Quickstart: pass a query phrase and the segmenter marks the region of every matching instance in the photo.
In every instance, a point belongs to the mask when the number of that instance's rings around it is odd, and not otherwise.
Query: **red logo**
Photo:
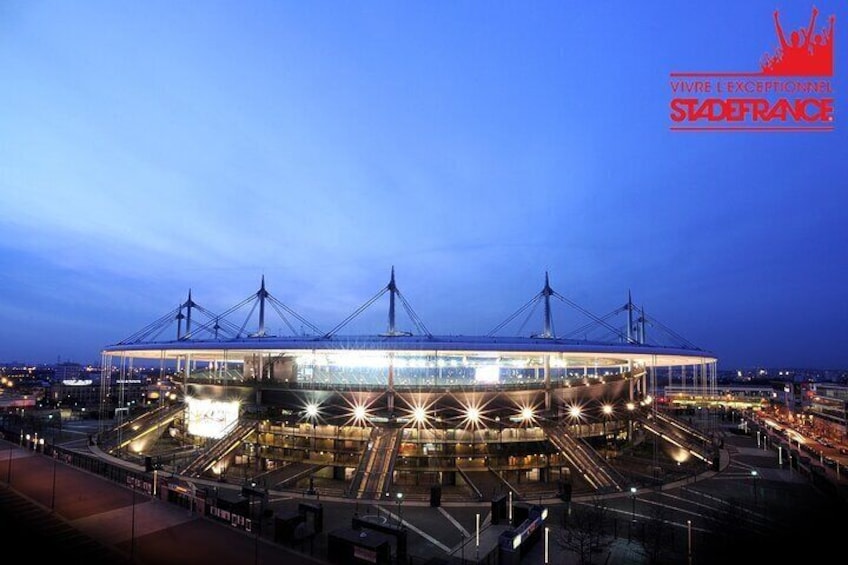
[[[813,6],[808,25],[793,30],[787,35],[781,23],[779,11],[774,11],[774,24],[777,41],[774,50],[763,55],[760,60],[760,70],[748,72],[670,72],[672,96],[670,107],[671,131],[832,131],[834,127],[834,103],[831,79],[833,75],[835,15],[828,16],[825,25],[816,28],[819,11]]]
[[[766,53],[761,61],[762,74],[778,76],[833,76],[833,36],[835,20],[835,16],[830,15],[827,26],[816,32],[815,26],[819,11],[813,7],[808,28],[792,31],[788,42],[779,20],[779,11],[774,11],[774,21],[779,44],[774,54]]]

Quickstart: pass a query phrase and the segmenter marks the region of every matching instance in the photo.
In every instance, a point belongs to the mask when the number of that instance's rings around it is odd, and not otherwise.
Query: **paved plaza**
[[[421,500],[356,501],[295,492],[269,491],[265,501],[254,501],[254,516],[264,516],[261,528],[247,532],[159,499],[135,493],[122,486],[12,444],[4,443],[0,473],[5,501],[2,528],[18,532],[21,543],[31,543],[43,553],[50,551],[52,541],[65,543],[62,554],[73,550],[69,540],[79,536],[98,542],[100,559],[139,563],[230,563],[329,562],[329,534],[351,529],[355,518],[375,526],[371,531],[401,526],[407,536],[406,555],[398,559],[398,545],[391,536],[393,561],[400,563],[497,563],[499,537],[511,527],[492,513],[492,502],[447,502],[435,507]],[[662,486],[601,496],[581,494],[568,503],[556,498],[513,502],[516,509],[538,504],[547,509],[548,563],[563,565],[580,563],[580,554],[568,540],[568,520],[580,508],[603,508],[606,524],[596,551],[589,554],[593,563],[649,563],[650,534],[660,520],[665,524],[662,557],[667,562],[681,562],[691,547],[694,563],[706,563],[722,550],[739,555],[750,549],[753,556],[773,553],[786,536],[830,532],[830,513],[845,504],[813,487],[808,477],[781,462],[776,451],[762,448],[753,435],[725,433],[720,468]],[[291,544],[275,539],[275,519],[297,513],[302,504],[321,509],[323,517],[322,532]],[[26,522],[55,522],[66,528],[58,540],[27,540],[28,533],[38,529],[21,526]],[[529,565],[542,565],[546,562],[543,530],[525,546],[520,562]],[[25,498],[31,510],[9,515],[12,497]],[[198,488],[239,489],[236,485],[198,482]],[[729,530],[720,537],[724,546],[714,543],[724,527]]]

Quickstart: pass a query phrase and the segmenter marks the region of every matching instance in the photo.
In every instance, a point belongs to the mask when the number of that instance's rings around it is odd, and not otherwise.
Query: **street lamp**
[[[396,496],[398,511],[398,528],[402,527],[403,522],[402,517],[402,509],[403,493],[397,491]]]
[[[687,547],[687,559],[688,565],[692,565],[692,524],[691,520],[687,520],[687,536],[688,540]]]
[[[56,480],[57,456],[54,445],[52,454],[53,460],[52,486],[51,501],[51,510],[52,512],[55,508]]]
[[[757,480],[758,473],[757,470],[752,470],[751,475],[753,479],[754,496],[754,500],[755,506],[758,506]]]
[[[574,404],[570,406],[568,411],[570,419],[571,419],[572,423],[579,422],[581,416],[582,410],[579,405]]]
[[[7,483],[10,487],[11,483],[11,476],[12,454],[12,450],[13,446],[10,442],[8,452],[7,480]]]
[[[608,443],[607,428],[607,422],[613,414],[613,406],[610,404],[605,404],[602,406],[603,418],[603,426],[604,440],[605,444]]]
[[[633,430],[633,412],[636,407],[634,402],[631,401],[626,403],[626,407],[628,412],[628,419],[627,440],[628,442],[632,440]]]
[[[480,538],[480,514],[476,512],[476,521],[475,546],[476,552],[479,552]]]
[[[130,561],[133,562],[134,561],[135,541],[135,518],[136,496],[136,491],[134,481],[132,487],[132,503],[131,526],[131,540],[130,557]]]
[[[317,449],[316,423],[319,413],[319,409],[318,405],[314,403],[311,403],[306,406],[306,414],[309,419],[311,423],[312,431],[312,452],[309,457],[313,457]]]
[[[631,497],[631,512],[632,522],[635,522],[635,503],[637,488],[635,487],[630,487]]]
[[[502,438],[503,432],[503,425],[501,422],[500,416],[496,416],[495,418],[495,422],[496,422],[498,426],[499,438],[498,442],[499,442],[498,448],[501,449],[503,448],[503,436]]]

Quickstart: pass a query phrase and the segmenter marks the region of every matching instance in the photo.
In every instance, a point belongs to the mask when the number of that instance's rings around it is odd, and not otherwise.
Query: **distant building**
[[[718,383],[716,389],[708,394],[686,385],[669,385],[664,387],[660,402],[678,405],[694,405],[715,404],[740,408],[786,402],[786,395],[784,383],[767,381],[746,383]]]
[[[843,436],[848,435],[848,385],[833,383],[811,383],[810,390],[804,412],[812,419],[813,425],[827,435],[834,435]]]
[[[53,366],[53,380],[57,382],[70,381],[80,380],[84,375],[84,367],[78,363],[66,362],[64,363],[60,363]]]
[[[0,407],[24,407],[35,406],[44,396],[52,375],[52,370],[45,367],[23,366],[8,366],[0,367]]]
[[[78,416],[87,415],[97,417],[103,410],[103,418],[112,418],[115,408],[120,404],[129,408],[143,406],[150,395],[151,379],[144,373],[138,370],[122,371],[115,367],[110,371],[95,367],[67,363],[61,365],[62,369],[56,371],[56,376],[45,394],[44,404],[53,408],[67,409]],[[154,391],[159,387],[153,386]]]

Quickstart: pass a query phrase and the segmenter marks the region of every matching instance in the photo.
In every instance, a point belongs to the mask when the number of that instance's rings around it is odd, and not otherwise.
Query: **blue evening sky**
[[[624,304],[629,290],[650,316],[720,358],[719,368],[765,366],[848,368],[848,158],[844,56],[848,42],[848,5],[843,1],[817,1],[821,19],[836,14],[836,130],[828,133],[675,133],[669,131],[670,71],[757,71],[760,56],[777,45],[771,13],[778,8],[786,31],[807,25],[812,2],[779,0],[693,2],[447,1],[433,2],[1,0],[0,19],[0,361],[99,363],[101,347],[116,343],[178,305],[190,288],[198,304],[222,312],[256,291],[263,274],[272,295],[323,329],[334,327],[384,287],[394,265],[399,288],[433,334],[486,334],[541,290],[546,270],[555,291],[600,316]],[[342,333],[385,332],[387,300],[382,300]],[[555,328],[562,334],[587,322],[578,311],[554,301]],[[523,329],[539,331],[541,316]]]

